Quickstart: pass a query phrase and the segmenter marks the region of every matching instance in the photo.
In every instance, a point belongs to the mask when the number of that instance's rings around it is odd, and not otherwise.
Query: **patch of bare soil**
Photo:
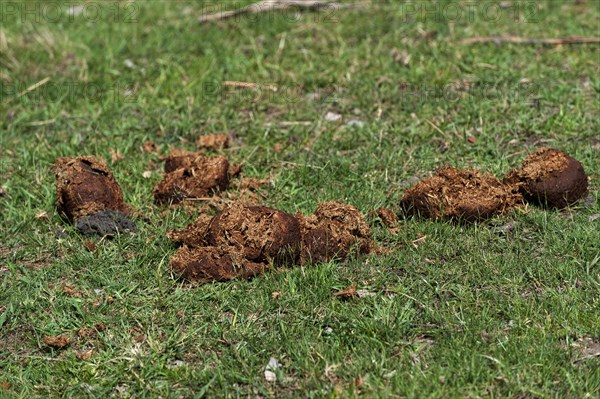
[[[272,264],[303,264],[327,261],[337,257],[342,259],[352,254],[366,254],[375,249],[370,230],[362,215],[355,207],[334,202],[330,202],[319,205],[313,215],[306,217],[299,214],[294,215],[268,207],[238,203],[232,204],[210,219],[206,216],[202,216],[184,229],[169,232],[168,237],[182,245],[170,260],[171,267],[188,280],[196,282],[223,281],[235,278],[251,278],[263,272]]]
[[[542,148],[525,158],[520,167],[509,172],[504,179],[505,183],[515,185],[519,190],[526,200],[553,208],[564,208],[575,203],[586,195],[588,191],[588,178],[580,162],[559,150],[547,148]]]
[[[129,210],[123,199],[123,195],[120,187],[105,161],[92,156],[81,156],[77,157],[60,157],[54,165],[56,173],[57,206],[59,213],[68,219],[82,234],[112,235],[119,231],[135,231],[135,224],[126,216]]]
[[[178,203],[185,199],[205,198],[228,188],[231,176],[240,169],[230,165],[226,157],[220,156],[209,156],[198,153],[190,153],[184,150],[175,150],[165,159],[164,170],[165,174],[163,179],[154,187],[153,194],[156,202],[160,204],[171,203]]]
[[[31,327],[20,326],[15,329],[10,331],[4,330],[0,338],[0,353],[15,356],[24,356],[30,353],[32,349],[30,342],[32,337]]]
[[[511,209],[522,202],[523,198],[513,186],[502,182],[490,174],[472,170],[462,170],[451,167],[444,167],[431,177],[421,180],[406,191],[401,199],[400,206],[406,214],[435,219],[440,218],[472,222],[486,219]]]
[[[577,357],[575,360],[575,364],[580,363],[586,360],[591,359],[600,358],[600,340],[589,337],[584,337],[579,339],[571,345],[577,350]]]

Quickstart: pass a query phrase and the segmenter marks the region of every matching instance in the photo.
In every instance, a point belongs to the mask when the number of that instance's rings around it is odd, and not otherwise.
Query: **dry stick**
[[[333,9],[350,8],[361,7],[366,5],[366,3],[358,3],[342,4],[335,2],[316,0],[263,0],[245,7],[229,11],[225,11],[212,14],[203,15],[199,20],[202,23],[212,21],[227,19],[241,15],[248,14],[257,14],[263,12],[278,10],[284,10],[290,8],[295,8],[299,10],[315,11],[316,10],[329,7]]]
[[[215,199],[211,197],[187,197],[182,199],[184,200],[182,201],[192,201],[190,202],[199,201],[211,201]]]
[[[223,84],[228,87],[237,87],[253,89],[258,89],[262,86],[260,84],[252,82],[229,81],[224,81]],[[271,91],[277,92],[277,87],[273,85],[264,85],[263,87]]]
[[[527,44],[546,44],[550,45],[571,44],[583,44],[587,43],[596,44],[600,44],[600,38],[590,37],[576,37],[554,38],[527,38],[511,36],[487,36],[485,37],[475,37],[462,40],[462,44],[467,44],[488,43],[492,42],[498,44],[504,43]]]
[[[50,81],[50,77],[47,77],[42,80],[30,86],[26,89],[20,93],[18,94],[17,98],[21,97],[26,94],[45,84],[49,81]]]

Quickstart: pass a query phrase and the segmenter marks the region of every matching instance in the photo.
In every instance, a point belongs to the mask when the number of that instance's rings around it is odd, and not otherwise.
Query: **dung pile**
[[[355,207],[334,202],[321,203],[313,215],[306,217],[298,214],[294,215],[268,207],[235,203],[210,219],[204,216],[182,230],[169,232],[169,238],[182,245],[173,256],[170,263],[174,270],[190,281],[201,282],[229,280],[235,278],[249,278],[261,273],[271,265],[302,264],[321,262],[337,258],[345,258],[352,253],[361,254],[372,252],[374,246],[370,231],[361,214]]]
[[[426,218],[436,219],[441,218],[472,222],[486,219],[509,210],[527,201],[553,208],[562,208],[574,204],[588,193],[588,179],[580,162],[558,149],[541,148],[525,158],[520,167],[512,170],[500,181],[492,175],[474,170],[462,170],[451,167],[444,167],[431,177],[419,181],[405,192],[400,202],[401,209],[408,215],[419,215]]]
[[[184,150],[175,150],[165,159],[164,168],[164,178],[154,188],[153,193],[156,203],[160,204],[171,203],[178,203],[187,198],[202,198],[227,189],[229,185],[231,175],[236,172],[230,171],[230,164],[225,156],[209,156],[199,153],[190,153]],[[239,167],[231,167],[234,171],[239,172]]]
[[[253,262],[245,258],[233,248],[223,248],[208,246],[191,248],[193,247],[182,246],[172,257],[170,263],[171,267],[183,277],[187,280],[195,282],[202,283],[213,281],[225,281],[237,278],[251,278],[261,273],[265,270],[266,264]]]
[[[519,168],[510,171],[504,179],[507,184],[516,185],[526,200],[553,208],[563,208],[573,204],[585,196],[588,191],[588,178],[580,162],[559,150],[541,147],[538,151],[526,157]]]
[[[356,255],[370,253],[374,248],[370,229],[363,216],[355,206],[333,202],[321,203],[312,215],[307,217],[296,215],[301,224],[302,238],[300,256],[300,263],[314,263],[327,261],[335,257],[344,258],[350,255],[350,251],[354,251]]]
[[[126,216],[129,210],[123,199],[123,195],[120,187],[107,165],[103,160],[90,156],[79,156],[77,157],[61,157],[55,162],[56,178],[57,206],[59,213],[75,225],[75,228],[85,235],[113,235],[120,231],[135,231],[135,224]]]
[[[227,208],[215,216],[211,221],[207,229],[206,240],[210,245],[223,248],[233,248],[247,259],[260,262],[271,261],[281,264],[287,261],[293,261],[297,258],[300,248],[300,225],[297,218],[288,213],[264,206],[254,206],[234,205]]]
[[[503,183],[492,175],[474,170],[462,170],[451,167],[446,167],[441,169],[433,176],[420,181],[406,191],[400,203],[402,210],[409,215],[419,215],[426,218],[436,219],[441,218],[471,222],[486,219],[512,208],[522,202],[522,197],[513,186]]]

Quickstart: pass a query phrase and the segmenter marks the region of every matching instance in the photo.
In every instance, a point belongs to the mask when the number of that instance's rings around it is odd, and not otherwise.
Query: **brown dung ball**
[[[522,202],[522,197],[512,186],[505,184],[489,174],[473,170],[462,170],[451,167],[446,167],[441,169],[433,176],[420,181],[406,191],[401,200],[400,205],[406,214],[419,216],[432,219],[443,218],[471,222],[483,220],[506,211]]]
[[[520,167],[509,172],[504,180],[508,184],[516,185],[527,200],[554,208],[563,208],[573,204],[586,195],[588,191],[588,178],[580,162],[559,150],[547,148],[542,148],[526,157]]]
[[[226,190],[229,184],[229,163],[226,157],[220,156],[209,157],[201,154],[189,153],[182,151],[174,151],[165,161],[165,176],[155,187],[153,191],[155,201],[160,204],[165,203],[178,203],[187,198],[203,198],[216,192]]]
[[[272,260],[278,263],[295,261],[299,252],[301,236],[299,223],[295,216],[269,207],[234,204],[215,216],[210,223],[206,237],[210,245],[220,247],[234,247],[249,260],[259,262]]]
[[[71,222],[85,216],[90,216],[104,210],[112,210],[127,213],[128,209],[123,200],[123,195],[121,189],[106,163],[102,160],[91,156],[81,156],[77,157],[60,157],[54,165],[56,173],[57,206],[60,213],[67,217]]]
[[[320,204],[312,215],[308,217],[298,216],[302,229],[301,263],[315,263],[328,261],[336,257],[344,259],[353,251],[357,254],[365,254],[371,252],[374,247],[370,230],[362,215],[356,207],[332,201]]]
[[[203,160],[206,156],[202,154],[190,152],[184,149],[180,148],[173,148],[170,153],[165,159],[164,164],[164,172],[169,173],[173,172],[178,169],[183,168],[189,168],[193,167],[197,163],[195,159]]]

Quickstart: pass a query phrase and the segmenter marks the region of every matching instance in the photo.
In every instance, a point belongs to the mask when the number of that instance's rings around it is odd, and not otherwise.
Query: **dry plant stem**
[[[212,14],[204,15],[198,20],[202,23],[232,18],[240,15],[251,14],[256,14],[269,11],[280,10],[284,10],[290,8],[294,8],[299,10],[312,11],[328,7],[337,9],[346,8],[355,8],[364,7],[370,3],[358,3],[342,4],[335,2],[316,0],[264,0],[235,10],[225,11]]]
[[[486,36],[482,37],[475,37],[462,40],[462,44],[494,43],[499,44],[505,43],[522,44],[539,44],[550,45],[573,44],[600,44],[600,38],[592,37],[576,37],[554,38],[528,38],[512,36]]]

